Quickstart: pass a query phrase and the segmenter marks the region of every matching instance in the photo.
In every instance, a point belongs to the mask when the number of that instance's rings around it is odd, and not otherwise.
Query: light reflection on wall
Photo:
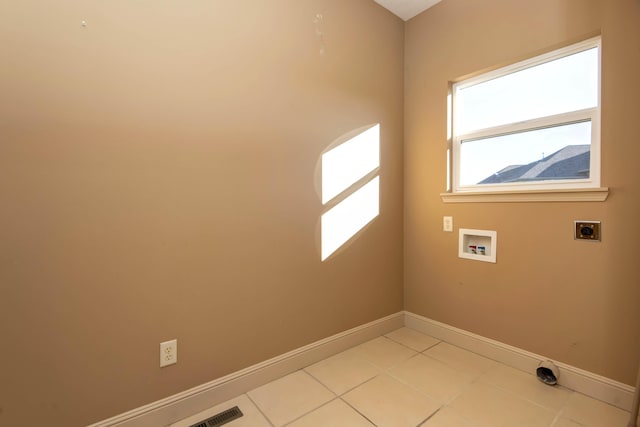
[[[377,174],[380,164],[380,125],[376,124],[326,152],[321,157],[322,202],[327,209],[321,218],[321,256],[322,262],[346,243],[368,224],[379,215],[379,178]]]

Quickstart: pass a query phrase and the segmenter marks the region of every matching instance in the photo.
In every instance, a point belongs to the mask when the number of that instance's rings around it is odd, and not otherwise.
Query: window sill
[[[473,192],[441,193],[441,198],[444,203],[505,203],[528,202],[601,202],[607,199],[609,192],[608,186],[599,188],[587,189],[553,190],[521,191],[489,192]]]

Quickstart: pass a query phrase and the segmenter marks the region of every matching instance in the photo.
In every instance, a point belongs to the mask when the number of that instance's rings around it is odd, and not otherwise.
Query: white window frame
[[[600,36],[575,44],[468,79],[453,84],[450,112],[452,131],[452,177],[453,185],[452,192],[459,194],[465,193],[516,192],[525,192],[551,190],[574,190],[595,189],[600,187],[600,128],[601,106],[601,67],[602,45]],[[496,78],[596,47],[598,48],[598,83],[597,94],[598,98],[597,107],[544,117],[482,129],[462,134],[458,134],[455,123],[456,111],[456,95],[459,90]],[[591,121],[590,174],[589,179],[546,180],[542,181],[489,184],[460,185],[461,146],[463,141],[507,135],[529,130],[536,130],[575,123]]]

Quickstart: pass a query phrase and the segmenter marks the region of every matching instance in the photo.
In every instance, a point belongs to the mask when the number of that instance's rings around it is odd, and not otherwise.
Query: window
[[[453,193],[598,188],[600,184],[600,38],[595,38],[463,81],[454,84],[452,89],[453,161]]]
[[[321,218],[321,257],[323,261],[350,240],[379,214],[379,178],[378,173],[380,161],[379,152],[380,126],[377,124],[363,131],[358,131],[356,135],[321,155],[321,169],[322,203],[327,209]]]

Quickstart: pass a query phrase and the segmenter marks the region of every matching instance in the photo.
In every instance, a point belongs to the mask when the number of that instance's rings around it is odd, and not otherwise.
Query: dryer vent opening
[[[558,381],[559,375],[559,371],[557,367],[550,361],[542,361],[536,370],[536,374],[539,380],[548,385],[556,385]]]

